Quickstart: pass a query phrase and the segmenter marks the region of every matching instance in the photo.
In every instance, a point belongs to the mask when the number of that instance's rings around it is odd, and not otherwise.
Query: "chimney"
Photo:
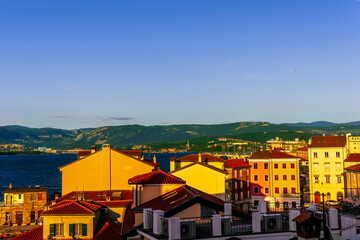
[[[154,153],[153,162],[156,163],[157,163],[156,160],[156,155]]]
[[[10,182],[9,187],[10,188],[12,188],[12,184]]]
[[[92,145],[91,148],[91,154],[95,153],[96,151],[96,145]]]
[[[201,153],[199,153],[198,156],[198,160],[201,164]]]
[[[59,198],[59,194],[57,193],[54,194],[55,200],[57,200]]]

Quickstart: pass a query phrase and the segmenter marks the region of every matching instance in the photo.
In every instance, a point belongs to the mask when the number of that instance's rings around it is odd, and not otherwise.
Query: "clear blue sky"
[[[241,121],[268,121],[273,123],[323,120],[341,122],[360,120],[359,90],[360,86],[360,0],[259,0],[213,1],[209,0],[137,1],[71,1],[57,0],[39,1],[1,0],[0,8],[0,126],[14,124],[36,127],[51,127],[71,129],[109,125],[138,124],[147,125],[189,123],[227,123]]]

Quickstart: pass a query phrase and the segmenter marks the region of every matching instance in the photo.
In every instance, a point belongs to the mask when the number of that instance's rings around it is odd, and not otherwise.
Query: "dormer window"
[[[181,162],[178,160],[176,160],[175,163],[175,170],[181,167]]]

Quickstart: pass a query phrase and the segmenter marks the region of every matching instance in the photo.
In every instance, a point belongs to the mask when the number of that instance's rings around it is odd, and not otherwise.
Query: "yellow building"
[[[73,191],[97,191],[119,189],[130,190],[133,188],[128,184],[128,180],[134,176],[150,172],[156,168],[159,164],[148,161],[137,159],[125,154],[118,150],[111,148],[109,144],[104,144],[101,150],[90,155],[72,162],[59,168],[62,174],[62,193],[63,195]]]
[[[223,159],[212,155],[210,154],[204,154],[198,153],[200,154],[191,154],[177,159],[173,158],[170,159],[170,171],[173,171],[180,168],[193,163],[196,162],[206,163],[219,169],[224,169],[224,163],[227,161]]]
[[[360,153],[360,136],[353,136],[350,134],[346,134],[347,141],[346,143],[347,153]]]
[[[225,182],[228,171],[215,167],[209,163],[208,164],[200,162],[193,162],[175,170],[169,173],[173,175],[186,181],[187,185],[204,192],[211,195],[218,197],[224,201],[225,199]]]
[[[344,161],[347,157],[346,140],[346,136],[312,136],[309,141],[308,153],[309,165],[310,195],[311,201],[317,203],[321,201],[321,193],[326,193],[326,200],[339,200],[343,198],[344,194],[344,181],[343,177],[344,165]]]

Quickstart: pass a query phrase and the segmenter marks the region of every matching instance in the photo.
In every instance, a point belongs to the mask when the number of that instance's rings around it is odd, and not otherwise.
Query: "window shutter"
[[[83,224],[82,227],[82,236],[87,236],[87,224]]]
[[[69,224],[69,236],[72,237],[74,236],[74,224]]]
[[[55,234],[55,224],[50,224],[50,235],[52,238]]]

